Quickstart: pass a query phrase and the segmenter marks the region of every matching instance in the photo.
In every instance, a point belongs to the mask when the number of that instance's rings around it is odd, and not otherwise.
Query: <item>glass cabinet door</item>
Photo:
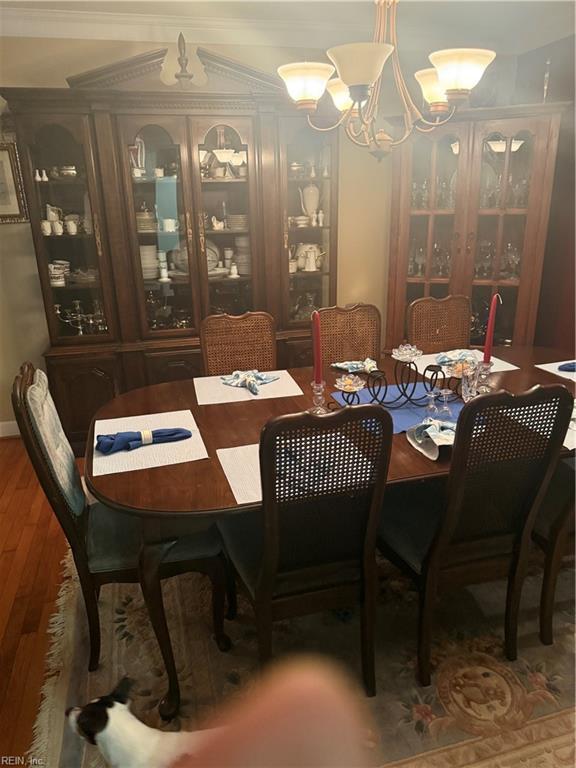
[[[287,118],[282,121],[281,140],[281,176],[283,180],[282,201],[284,229],[282,276],[283,300],[283,327],[310,323],[310,315],[315,309],[335,304],[337,196],[333,185],[337,175],[335,139],[333,135],[315,132],[300,118]]]
[[[197,220],[199,251],[199,272],[202,282],[202,292],[204,300],[204,315],[223,313],[237,315],[259,308],[258,284],[257,223],[254,218],[257,214],[254,150],[251,121],[239,119],[225,124],[214,120],[191,120],[191,128],[193,139],[197,202]]]
[[[148,337],[189,335],[198,327],[198,303],[195,296],[196,287],[193,273],[191,255],[193,247],[193,221],[188,170],[188,155],[185,117],[124,117],[120,119],[124,159],[124,171],[126,186],[129,191],[129,210],[130,232],[138,290],[141,323],[143,334]]]
[[[476,128],[468,226],[470,230],[467,236],[469,261],[467,270],[473,309],[472,343],[484,343],[489,306],[493,295],[498,292],[503,300],[497,314],[495,341],[500,344],[512,344],[525,274],[534,243],[529,231],[533,232],[534,217],[530,215],[532,182],[536,170],[535,157],[539,128],[530,124],[525,120],[511,120],[480,124]]]
[[[75,342],[113,336],[112,301],[106,249],[106,239],[102,224],[92,148],[93,144],[88,118],[75,116],[51,116],[41,120],[36,118],[24,123],[27,152],[28,171],[32,193],[30,203],[32,215],[31,220],[39,263],[39,273],[43,288],[52,342]]]
[[[456,291],[461,271],[461,258],[462,248],[461,201],[464,195],[465,181],[466,145],[467,135],[466,128],[456,124],[435,130],[431,135],[415,135],[411,141],[410,150],[410,171],[408,192],[409,224],[404,252],[406,274],[406,290],[404,301],[406,305],[418,298],[426,296],[442,298]]]

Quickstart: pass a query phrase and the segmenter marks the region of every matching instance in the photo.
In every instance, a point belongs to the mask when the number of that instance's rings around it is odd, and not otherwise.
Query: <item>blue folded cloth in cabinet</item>
[[[96,450],[103,454],[107,455],[124,450],[132,450],[145,445],[174,442],[190,438],[192,434],[190,430],[179,428],[164,428],[153,430],[129,431],[106,435],[98,435],[96,439]]]

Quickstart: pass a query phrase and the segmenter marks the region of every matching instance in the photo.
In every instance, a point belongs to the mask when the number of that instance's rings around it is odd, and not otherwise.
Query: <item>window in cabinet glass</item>
[[[144,295],[146,320],[150,331],[191,328],[194,324],[190,284],[190,274],[182,191],[182,176],[180,160],[180,147],[163,127],[156,125],[148,125],[140,130],[129,150],[131,170],[133,201]]]
[[[254,265],[251,231],[251,221],[249,179],[249,149],[232,127],[225,125],[216,125],[208,132],[199,148],[202,206],[200,227],[201,233],[201,256],[206,259],[210,313],[242,314],[253,309],[253,292],[252,285]]]
[[[83,148],[63,125],[52,124],[40,128],[30,149],[39,211],[41,216],[40,227],[54,312],[58,322],[58,336],[102,335],[109,332],[106,316],[101,281],[102,241],[99,223],[92,209]]]
[[[288,318],[291,323],[308,322],[312,311],[330,304],[330,284],[332,237],[331,202],[332,148],[322,136],[314,135],[307,126],[293,136],[286,149],[286,217],[288,253]]]
[[[533,157],[533,137],[528,131],[522,131],[511,137],[509,148],[510,154],[507,193],[507,207],[517,209],[526,209],[528,205]]]
[[[484,139],[482,151],[482,162],[480,184],[480,209],[496,209],[502,207],[505,197],[503,191],[507,158],[507,148],[509,144],[507,137],[500,133],[492,133]]]

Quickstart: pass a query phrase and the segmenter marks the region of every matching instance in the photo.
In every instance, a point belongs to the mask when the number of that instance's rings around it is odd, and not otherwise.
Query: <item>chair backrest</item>
[[[485,557],[491,550],[502,554],[526,554],[535,518],[556,466],[571,416],[573,398],[562,384],[541,387],[537,386],[522,394],[515,395],[502,391],[481,396],[467,403],[459,416],[447,489],[445,514],[430,553],[432,559],[436,558],[439,565]]]
[[[440,299],[429,297],[415,300],[407,308],[407,335],[408,341],[426,354],[461,348],[467,348],[470,344],[471,306],[469,297],[459,295],[453,295]]]
[[[347,360],[363,360],[368,357],[378,361],[381,355],[380,345],[381,325],[381,316],[377,307],[367,304],[358,304],[344,308],[336,306],[320,309],[321,339],[321,346],[323,361],[326,365]]]
[[[56,515],[73,551],[76,560],[86,557],[84,546],[84,532],[86,499],[72,449],[66,437],[49,390],[46,374],[28,362],[22,365],[13,383],[12,402],[21,437],[44,492]]]
[[[221,314],[208,316],[201,322],[200,335],[205,375],[227,375],[236,370],[253,370],[267,371],[276,369],[276,343],[274,318],[266,312],[248,312],[239,316]]]
[[[362,405],[344,408],[338,412],[320,416],[304,413],[282,416],[268,422],[262,430],[260,445],[260,466],[263,495],[262,509],[264,529],[262,567],[257,584],[257,594],[272,595],[279,576],[304,570],[309,575],[313,570],[344,563],[366,569],[374,564],[377,526],[385,487],[392,441],[392,420],[389,413],[377,405]]]

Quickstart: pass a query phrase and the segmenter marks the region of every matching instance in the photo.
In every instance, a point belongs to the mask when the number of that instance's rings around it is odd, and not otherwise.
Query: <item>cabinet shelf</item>
[[[137,185],[162,184],[166,184],[175,183],[179,180],[179,176],[165,176],[163,177],[146,178],[136,179],[132,178],[132,184]]]
[[[69,178],[63,178],[49,179],[48,181],[44,181],[36,182],[36,185],[41,188],[43,187],[48,188],[51,186],[86,186],[86,181],[84,177],[71,177]]]
[[[416,284],[424,284],[428,283],[435,284],[450,284],[450,277],[435,277],[427,278],[424,276],[409,276],[405,279],[407,283]]]
[[[317,226],[308,225],[303,227],[290,227],[288,231],[292,234],[293,233],[312,230],[313,231],[329,230],[331,225]]]
[[[318,177],[296,178],[288,178],[288,182],[291,184],[299,184],[311,182],[314,183],[319,183],[325,181],[330,181],[332,176],[316,176]]]
[[[202,184],[231,184],[244,183],[244,184],[248,181],[248,177],[244,177],[240,178],[228,178],[230,179],[222,178],[208,178],[202,179]]]
[[[224,229],[222,230],[205,230],[206,237],[210,237],[217,236],[226,235],[249,234],[250,231],[247,229],[238,230],[228,229]]]
[[[472,284],[476,286],[501,286],[518,287],[520,283],[520,278],[511,279],[503,278],[501,279],[474,279]]]
[[[50,285],[51,289],[57,291],[66,291],[89,290],[100,290],[101,286],[100,282],[94,282],[92,283],[87,283],[67,284],[64,286],[58,286]]]
[[[67,233],[64,233],[60,235],[50,234],[52,235],[43,235],[45,240],[54,240],[52,241],[61,240],[78,240],[93,239],[93,234],[79,233],[75,235],[71,235]]]

